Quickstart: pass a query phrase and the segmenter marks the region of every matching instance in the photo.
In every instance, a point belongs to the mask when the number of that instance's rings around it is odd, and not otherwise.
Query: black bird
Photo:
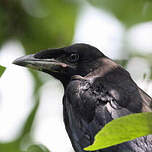
[[[84,152],[83,148],[88,146],[93,143],[94,137],[99,130],[107,123],[112,120],[119,117],[133,113],[146,112],[152,111],[151,110],[152,99],[144,91],[140,89],[132,79],[129,73],[119,65],[112,60],[107,57],[95,47],[85,44],[75,44],[67,47],[52,49],[45,50],[35,54],[24,56],[15,60],[13,63],[21,66],[30,67],[47,73],[53,76],[61,81],[64,87],[63,108],[63,112],[65,127],[70,139],[74,149],[77,152]],[[114,146],[104,149],[95,151],[98,152],[152,152],[152,135],[138,138],[137,139]]]

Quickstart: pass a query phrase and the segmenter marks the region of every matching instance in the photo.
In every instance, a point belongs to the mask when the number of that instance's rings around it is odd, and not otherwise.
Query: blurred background
[[[150,0],[100,0],[15,0],[0,0],[0,65],[6,66],[6,70],[0,79],[0,152],[16,152],[25,151],[30,144],[40,143],[45,145],[51,152],[74,152],[65,130],[62,118],[62,97],[64,92],[62,85],[59,81],[48,75],[43,73],[17,66],[12,65],[12,61],[18,57],[28,54],[34,53],[44,49],[50,48],[61,47],[75,43],[81,42],[90,44],[96,47],[109,57],[116,60],[130,72],[132,77],[140,87],[146,91],[150,95],[152,95],[152,1]]]

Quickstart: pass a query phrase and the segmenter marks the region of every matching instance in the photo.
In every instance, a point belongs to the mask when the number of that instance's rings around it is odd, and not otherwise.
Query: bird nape
[[[54,49],[50,49],[39,52],[35,54],[24,56],[15,60],[13,63],[17,65],[33,68],[47,73],[53,76],[61,81],[64,87],[63,108],[63,112],[65,127],[71,141],[73,147],[76,152],[84,152],[83,148],[88,146],[92,144],[94,140],[94,137],[99,130],[104,127],[105,124],[114,119],[119,117],[133,113],[146,112],[151,111],[151,107],[152,99],[144,91],[140,89],[132,79],[129,73],[119,65],[107,57],[101,52],[96,48],[87,44],[76,44],[66,47]],[[150,136],[141,137],[131,141],[100,150],[95,151],[98,152],[152,152],[152,135],[148,135]]]

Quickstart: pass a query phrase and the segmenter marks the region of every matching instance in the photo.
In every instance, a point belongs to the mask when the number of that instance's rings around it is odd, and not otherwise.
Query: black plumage
[[[64,123],[72,144],[76,152],[84,152],[83,148],[93,143],[94,137],[99,130],[104,127],[105,124],[114,119],[119,117],[133,113],[146,112],[151,111],[152,100],[144,91],[140,89],[132,79],[129,73],[119,65],[107,57],[95,47],[85,44],[75,44],[70,46],[62,48],[56,49],[50,49],[34,54],[22,57],[14,61],[14,64],[34,68],[41,71],[48,73],[61,81],[64,87],[63,108]],[[138,138],[132,141],[127,142],[114,146],[104,149],[95,152],[152,152],[152,137],[150,134],[149,136]]]

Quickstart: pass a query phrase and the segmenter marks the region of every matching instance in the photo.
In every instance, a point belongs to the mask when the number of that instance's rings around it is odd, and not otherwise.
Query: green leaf
[[[4,72],[6,68],[0,65],[0,78]]]
[[[150,134],[152,134],[152,114],[151,112],[147,112],[145,113],[131,114],[127,116],[124,116],[120,118],[113,120],[107,124],[106,124],[104,128],[96,134],[94,143],[86,148],[84,148],[84,150],[91,151],[97,150],[105,148],[118,144],[135,139],[139,137],[146,136]]]
[[[49,151],[44,145],[40,144],[36,145],[31,145],[26,152],[49,152]]]

